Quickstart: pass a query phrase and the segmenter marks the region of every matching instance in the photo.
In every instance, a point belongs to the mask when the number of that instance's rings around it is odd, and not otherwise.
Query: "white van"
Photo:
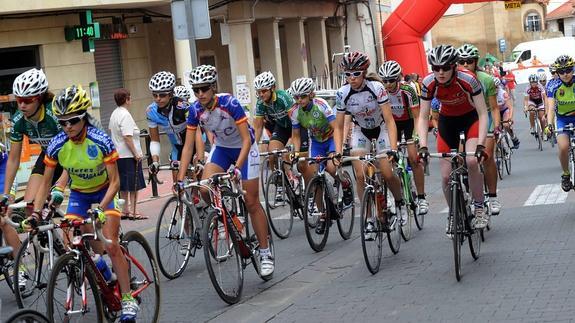
[[[542,70],[546,71],[549,79],[550,75],[547,66],[553,63],[558,56],[565,54],[575,57],[575,37],[560,37],[554,38],[524,42],[519,44],[513,49],[512,54],[513,62],[502,63],[505,70],[511,69],[515,75],[517,83],[527,83],[529,74],[535,74]],[[533,65],[532,61],[535,56],[539,64]],[[520,62],[523,66],[519,66]]]

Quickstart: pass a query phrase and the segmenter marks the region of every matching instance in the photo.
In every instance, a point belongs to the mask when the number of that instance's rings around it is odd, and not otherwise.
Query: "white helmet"
[[[547,80],[547,76],[545,72],[541,71],[543,72],[539,72],[538,75],[539,81],[545,81]]]
[[[315,85],[312,79],[310,78],[298,78],[292,82],[289,91],[292,96],[295,96],[308,95],[314,91],[315,89]]]
[[[185,86],[181,85],[174,87],[174,96],[187,100],[189,100],[191,96],[190,93],[190,92]]]
[[[267,89],[269,89],[275,85],[276,81],[274,76],[270,71],[266,71],[256,76],[254,80],[254,86],[256,90]]]
[[[449,45],[438,45],[430,50],[428,54],[428,61],[430,65],[438,66],[453,65],[455,64],[458,57],[456,50],[453,46]]]
[[[149,89],[153,92],[171,92],[174,88],[176,83],[176,79],[174,74],[170,72],[165,71],[161,71],[153,75],[149,82]]]
[[[200,65],[195,68],[190,72],[189,77],[189,82],[191,86],[203,84],[214,84],[217,80],[217,71],[215,67],[210,65]]]
[[[390,60],[383,63],[378,70],[378,75],[383,79],[396,79],[400,77],[402,72],[401,66],[397,62],[393,60]]]
[[[48,87],[48,83],[44,72],[40,69],[33,68],[17,76],[13,83],[13,94],[18,97],[30,97],[43,94],[47,91]]]

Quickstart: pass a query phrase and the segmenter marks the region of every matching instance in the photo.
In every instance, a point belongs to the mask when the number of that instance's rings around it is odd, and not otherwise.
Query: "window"
[[[532,32],[541,31],[541,18],[539,14],[537,13],[530,13],[526,16],[525,23],[525,31],[528,32]]]

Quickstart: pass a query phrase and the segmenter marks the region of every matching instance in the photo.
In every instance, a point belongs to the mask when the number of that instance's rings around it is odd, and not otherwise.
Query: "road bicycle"
[[[58,259],[51,274],[48,285],[47,300],[47,317],[54,322],[115,322],[119,317],[122,309],[120,288],[117,279],[106,280],[96,265],[93,259],[94,254],[89,245],[89,241],[100,240],[107,244],[113,243],[105,238],[102,232],[102,224],[98,221],[95,212],[89,211],[89,218],[82,220],[71,220],[65,219],[59,224],[50,224],[37,227],[39,231],[45,231],[57,228],[73,231],[70,250]],[[139,304],[140,310],[137,316],[138,322],[158,322],[160,306],[160,283],[156,261],[151,249],[143,235],[136,231],[131,231],[120,235],[120,249],[128,263],[128,271],[131,293]],[[81,226],[91,226],[94,233],[82,233]]]
[[[241,181],[232,174],[222,173],[217,173],[208,178],[189,184],[195,188],[201,189],[209,196],[209,200],[203,234],[204,248],[204,256],[210,279],[216,291],[222,300],[229,304],[235,304],[240,300],[242,294],[245,268],[252,264],[258,275],[265,281],[270,280],[273,276],[261,276],[260,263],[259,242],[255,234],[251,234],[247,210],[244,199],[245,192],[241,189]],[[268,233],[267,237],[270,251],[275,257],[274,243],[268,223]]]
[[[460,281],[462,276],[461,267],[461,247],[465,240],[468,240],[470,251],[474,260],[479,259],[481,240],[479,230],[475,229],[472,222],[473,216],[471,208],[472,200],[469,191],[468,177],[466,161],[466,156],[475,156],[475,152],[457,152],[457,150],[453,150],[448,153],[432,153],[428,155],[433,158],[449,158],[451,165],[451,171],[449,179],[449,190],[450,194],[449,203],[449,223],[448,232],[451,236],[453,247],[456,280]],[[464,148],[464,141],[465,143],[463,132],[460,136],[460,141]]]
[[[402,196],[405,203],[405,208],[407,212],[408,218],[406,223],[402,223],[401,230],[401,234],[404,240],[407,241],[412,238],[412,224],[415,223],[418,229],[421,230],[424,224],[424,215],[419,213],[417,201],[417,194],[414,181],[414,175],[409,164],[407,148],[408,144],[403,133],[402,132],[401,140],[398,144],[398,156],[399,158],[396,167],[394,168],[396,175],[401,180]]]
[[[509,132],[506,127],[503,127],[497,139],[496,144],[496,150],[495,154],[497,170],[499,179],[503,179],[504,169],[505,167],[505,172],[510,176],[511,170],[511,157],[513,153],[512,146],[513,148],[512,138]],[[502,121],[502,124],[509,123],[511,121]]]
[[[300,157],[297,161],[306,161],[318,164],[319,168],[318,172],[310,181],[305,194],[305,203],[304,226],[307,239],[310,246],[314,251],[319,252],[325,247],[329,233],[329,229],[333,221],[337,222],[338,230],[342,238],[345,240],[349,239],[353,230],[355,206],[354,199],[354,193],[351,177],[348,172],[341,167],[341,164],[337,168],[336,177],[332,182],[331,175],[328,179],[325,168],[327,161],[336,159],[333,156],[329,157],[318,156],[316,157]],[[345,193],[342,184],[338,178],[342,179],[349,183]],[[349,162],[351,157],[343,157],[340,163]],[[345,201],[344,197],[346,193],[349,200]]]
[[[538,147],[538,148],[541,152],[543,149],[543,130],[538,115],[538,111],[535,107],[531,106],[527,110],[526,115],[527,117],[527,112],[535,114],[534,115],[534,125],[533,134],[537,143]]]
[[[280,150],[275,150],[268,152],[264,152],[265,156],[275,155],[275,170],[270,171],[264,191],[265,206],[271,227],[274,232],[279,238],[284,239],[290,235],[293,225],[293,221],[296,216],[303,220],[305,184],[302,176],[297,169],[297,163],[294,168],[293,162],[283,160],[282,155],[291,152],[290,148],[285,148]]]
[[[182,194],[177,194],[169,198],[163,206],[157,220],[155,234],[155,252],[160,270],[165,277],[169,279],[174,279],[180,277],[187,266],[191,257],[195,257],[197,250],[201,249],[203,245],[201,235],[205,215],[202,211],[201,199],[197,189],[193,189],[191,183],[203,169],[203,165],[189,166],[189,175],[184,178],[184,190]],[[177,170],[177,168],[170,166],[160,166],[158,170]]]

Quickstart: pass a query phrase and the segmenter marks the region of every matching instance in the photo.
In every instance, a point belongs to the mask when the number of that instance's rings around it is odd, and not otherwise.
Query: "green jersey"
[[[55,115],[52,113],[51,103],[47,103],[39,108],[40,118],[37,122],[28,119],[19,111],[16,112],[12,119],[13,126],[11,131],[10,140],[13,142],[22,142],[24,135],[26,135],[32,143],[40,144],[43,150],[45,151],[51,139],[57,135],[62,130]]]
[[[562,82],[556,82],[550,87],[548,96],[555,99],[555,110],[558,116],[562,117],[567,116],[575,116],[575,88],[574,83],[567,85]]]
[[[497,95],[497,89],[494,82],[493,76],[485,72],[481,71],[477,71],[476,74],[477,79],[480,81],[483,91],[483,93],[486,105],[487,105],[488,111],[491,111],[492,107],[490,105],[489,97],[492,96],[496,97]]]
[[[284,128],[291,128],[291,121],[288,113],[290,109],[294,103],[293,99],[286,91],[282,90],[275,90],[272,94],[271,103],[269,105],[262,101],[263,100],[258,99],[256,106],[256,117],[265,118],[269,122],[275,123]]]
[[[335,120],[335,114],[330,106],[324,99],[318,98],[314,98],[307,107],[302,107],[296,104],[290,112],[291,121],[293,129],[298,129],[301,127],[307,129],[312,139],[317,142],[324,142],[333,136],[333,129],[329,123]]]

